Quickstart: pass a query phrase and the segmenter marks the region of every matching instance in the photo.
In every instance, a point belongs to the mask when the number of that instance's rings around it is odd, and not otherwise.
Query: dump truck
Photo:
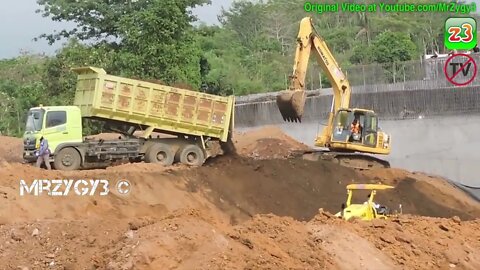
[[[29,109],[24,136],[24,161],[33,162],[37,159],[35,154],[42,136],[47,139],[51,153],[50,161],[58,170],[75,170],[89,167],[106,166],[118,161],[158,163],[168,166],[176,162],[199,167],[210,157],[233,149],[232,137],[234,125],[234,96],[220,96],[168,86],[161,84],[109,75],[104,69],[93,67],[81,67],[72,69],[77,75],[75,98],[73,106],[40,106]],[[117,139],[88,138],[83,136],[86,119],[92,119],[103,122],[109,129],[121,134]]]

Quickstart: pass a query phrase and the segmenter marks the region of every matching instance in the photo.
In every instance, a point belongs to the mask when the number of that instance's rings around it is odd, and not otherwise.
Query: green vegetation
[[[219,17],[221,24],[217,26],[195,25],[195,19],[190,10],[197,5],[209,4],[209,0],[168,0],[106,1],[86,0],[82,1],[38,0],[41,8],[39,12],[57,21],[75,22],[78,27],[53,34],[46,33],[37,37],[46,39],[51,43],[67,39],[68,43],[53,57],[43,57],[32,55],[22,55],[14,59],[0,60],[0,134],[19,135],[23,132],[22,126],[27,108],[41,104],[55,105],[72,103],[76,77],[69,69],[73,67],[88,65],[103,67],[108,73],[147,80],[158,80],[170,84],[222,95],[240,95],[286,89],[292,66],[299,21],[305,16],[312,16],[319,31],[344,68],[360,64],[381,63],[388,72],[392,63],[418,58],[424,51],[443,51],[443,22],[449,14],[445,13],[323,13],[306,13],[303,8],[304,0],[236,1],[229,10],[224,10]],[[320,70],[313,60],[307,79],[307,87],[329,86],[325,76],[319,76]],[[358,2],[378,3],[386,1],[367,0]]]

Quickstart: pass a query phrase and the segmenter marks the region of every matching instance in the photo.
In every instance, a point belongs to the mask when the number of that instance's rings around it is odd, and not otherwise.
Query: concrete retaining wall
[[[351,107],[370,109],[375,110],[381,119],[397,119],[402,118],[402,113],[405,109],[411,113],[405,118],[417,118],[419,114],[426,116],[430,116],[448,114],[459,114],[473,112],[480,112],[480,86],[474,86],[470,87],[455,87],[436,89],[406,90],[371,93],[362,93],[352,94]],[[274,100],[261,102],[237,104],[235,109],[236,115],[235,124],[239,127],[249,127],[263,125],[284,123]],[[307,98],[303,121],[318,121],[325,118],[331,107],[332,95],[324,95],[322,96],[315,96]]]
[[[380,126],[387,132],[392,135],[392,152],[388,157],[378,156],[390,161],[393,167],[402,168],[412,171],[421,171],[446,177],[456,182],[476,187],[480,186],[480,166],[480,156],[478,152],[480,145],[478,138],[480,133],[480,86],[475,87],[448,88],[432,90],[398,91],[355,94],[352,98],[352,106],[374,109],[382,119]],[[236,105],[236,125],[242,131],[253,127],[273,124],[278,126],[294,138],[312,147],[316,135],[321,131],[331,104],[331,96],[315,96],[307,99],[305,115],[303,123],[284,123],[274,101]],[[408,109],[416,112],[405,119],[399,120],[405,105]],[[422,113],[425,117],[418,120],[418,113]],[[473,191],[479,193],[478,189]]]

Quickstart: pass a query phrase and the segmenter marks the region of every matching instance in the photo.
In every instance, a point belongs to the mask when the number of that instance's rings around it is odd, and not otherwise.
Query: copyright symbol
[[[128,194],[131,190],[131,185],[129,181],[125,180],[119,180],[116,185],[116,188],[118,192],[122,195],[124,195]]]

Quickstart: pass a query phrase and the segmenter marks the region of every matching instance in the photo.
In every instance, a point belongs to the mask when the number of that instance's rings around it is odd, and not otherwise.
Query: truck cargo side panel
[[[75,100],[75,105],[80,107],[84,117],[97,117],[154,127],[155,129],[191,135],[213,137],[226,142],[233,114],[234,102],[234,97],[223,97],[136,80],[107,75],[103,69],[88,67],[74,70],[79,74],[78,79]]]

